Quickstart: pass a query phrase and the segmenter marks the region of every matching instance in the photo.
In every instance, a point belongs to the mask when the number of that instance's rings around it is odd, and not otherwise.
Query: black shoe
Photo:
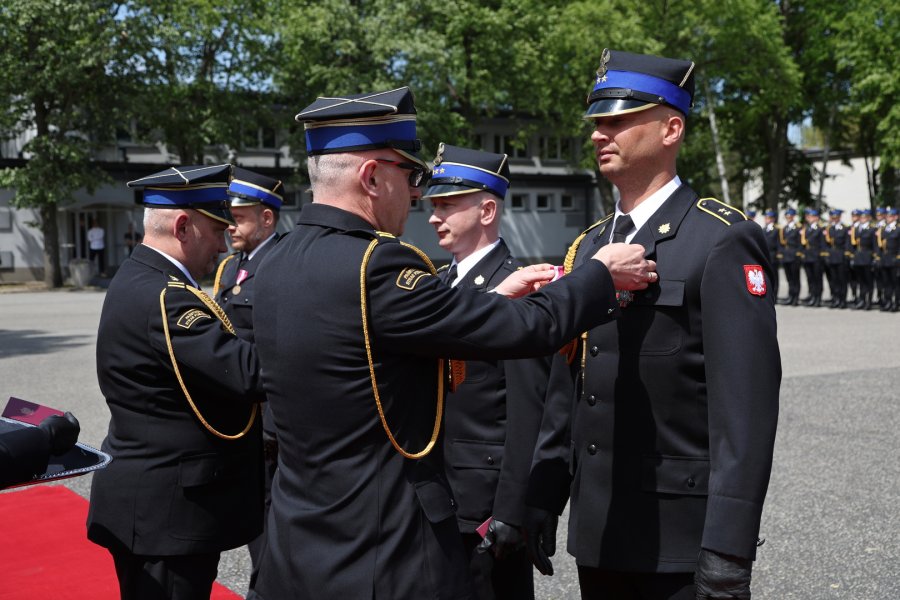
[[[791,300],[792,301],[790,297],[785,297],[787,298],[778,298],[776,301],[777,304],[782,305],[787,305],[791,304]]]

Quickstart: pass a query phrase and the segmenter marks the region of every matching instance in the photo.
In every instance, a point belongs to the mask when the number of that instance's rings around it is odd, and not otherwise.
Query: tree
[[[271,21],[277,5],[261,0],[131,0],[122,16],[122,24],[127,30],[128,58],[122,67],[128,70],[128,79],[132,86],[129,108],[147,137],[144,141],[164,143],[175,153],[182,164],[203,164],[206,152],[212,146],[219,146],[218,160],[228,160],[228,150],[239,150],[246,145],[248,135],[273,122],[274,101],[269,95],[274,64],[272,49],[277,40],[273,33]]]
[[[0,8],[0,95],[6,110],[0,116],[0,132],[9,137],[27,136],[31,139],[23,146],[24,166],[0,172],[0,185],[16,189],[12,204],[18,208],[32,208],[37,211],[44,240],[44,280],[50,287],[62,286],[57,207],[72,200],[72,193],[80,188],[92,192],[107,176],[90,161],[97,143],[111,138],[116,123],[118,79],[109,67],[120,47],[121,32],[114,18],[120,6],[116,3],[86,0],[7,0]]]

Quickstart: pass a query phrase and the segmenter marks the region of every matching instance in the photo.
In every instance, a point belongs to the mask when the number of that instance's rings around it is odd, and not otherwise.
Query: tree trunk
[[[714,101],[709,84],[708,79],[704,79],[703,83],[705,96],[707,101],[708,115],[718,173],[722,190],[722,200],[727,204],[731,204],[730,199],[729,186],[719,135],[714,106]]]
[[[62,276],[60,260],[57,204],[45,204],[40,207],[41,229],[44,239],[43,249],[44,259],[44,281],[47,286],[53,288],[58,288],[62,286]]]
[[[774,210],[778,210],[778,203],[783,183],[786,159],[787,137],[787,119],[779,116],[774,118],[772,125],[767,127],[767,143],[770,151],[766,195],[766,206]]]

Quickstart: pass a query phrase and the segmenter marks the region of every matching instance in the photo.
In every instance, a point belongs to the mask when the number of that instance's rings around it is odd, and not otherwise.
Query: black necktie
[[[452,286],[453,282],[457,279],[457,264],[453,263],[447,271],[445,279],[445,283]]]
[[[612,242],[615,243],[625,242],[627,235],[633,227],[633,219],[628,215],[621,215],[616,218],[613,231]]]

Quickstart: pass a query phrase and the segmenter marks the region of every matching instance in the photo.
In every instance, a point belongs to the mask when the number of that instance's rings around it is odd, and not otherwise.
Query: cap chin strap
[[[252,428],[259,410],[259,403],[253,403],[249,420],[246,426],[239,433],[231,435],[223,433],[214,428],[200,412],[187,389],[174,354],[174,350],[169,330],[165,297],[168,288],[164,288],[160,295],[160,307],[165,337],[169,355],[176,377],[192,411],[204,427],[212,434],[222,439],[232,441],[244,437]],[[227,316],[222,309],[203,292],[186,284],[183,288],[193,293],[206,307],[210,309],[221,322],[224,328],[233,335],[237,335]]]
[[[365,346],[371,382],[377,409],[381,423],[393,447],[404,457],[410,459],[420,459],[425,457],[433,450],[439,434],[443,411],[445,360],[438,360],[438,389],[435,420],[430,439],[425,448],[418,452],[412,453],[407,451],[400,446],[387,423],[377,384],[372,353],[368,322],[366,272],[366,268],[372,253],[380,241],[376,237],[369,245],[364,255],[360,269],[360,289],[362,321]],[[401,242],[404,246],[412,249],[420,256],[432,275],[436,275],[437,271],[426,255],[412,245]]]

